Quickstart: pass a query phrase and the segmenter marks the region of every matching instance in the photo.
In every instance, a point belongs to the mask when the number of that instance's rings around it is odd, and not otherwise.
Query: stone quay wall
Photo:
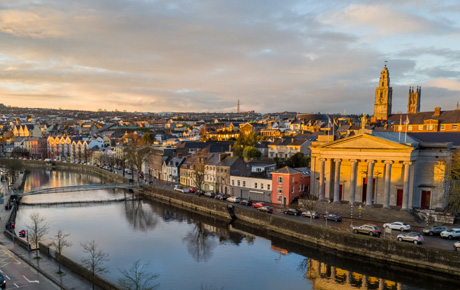
[[[238,219],[265,230],[292,238],[310,247],[319,246],[332,250],[339,251],[345,254],[370,259],[376,262],[388,263],[432,273],[437,272],[443,274],[460,276],[460,252],[416,246],[410,243],[402,243],[394,240],[382,239],[361,235],[357,235],[336,229],[294,220],[280,216],[268,214],[241,207],[233,207],[233,211]],[[207,198],[152,187],[144,185],[144,191],[140,192],[143,197],[161,200],[170,204],[216,216],[222,218],[231,219],[227,209],[227,203]]]

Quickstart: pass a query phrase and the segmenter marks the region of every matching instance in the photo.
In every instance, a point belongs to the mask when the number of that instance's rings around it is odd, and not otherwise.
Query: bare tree
[[[35,244],[36,254],[36,259],[39,259],[38,255],[39,249],[39,243],[45,236],[48,232],[48,227],[46,223],[46,221],[44,217],[40,216],[40,214],[36,212],[29,214],[29,218],[31,219],[32,223],[33,224],[27,225],[26,225],[29,230],[28,234],[30,239],[33,244]]]
[[[207,158],[205,153],[198,153],[194,162],[192,166],[193,170],[193,180],[197,189],[197,190],[201,191],[205,180],[206,167],[207,163]]]
[[[133,145],[132,145],[128,147],[127,147],[126,151],[128,163],[129,164],[133,167],[136,169],[138,174],[142,171],[142,165],[150,153],[152,148],[148,147],[141,147]],[[139,174],[138,176],[138,182],[139,180]],[[134,175],[134,170],[133,172],[133,177]]]
[[[94,285],[96,275],[109,271],[105,268],[103,266],[104,263],[109,261],[109,254],[105,252],[98,248],[98,245],[95,240],[93,240],[88,242],[80,244],[83,248],[83,253],[89,255],[81,260],[83,267],[90,271],[92,276],[92,280],[93,290],[94,290],[95,283]]]
[[[149,263],[141,264],[140,260],[136,260],[133,264],[129,269],[124,269],[120,270],[123,278],[119,278],[119,283],[122,288],[128,290],[153,290],[158,288],[160,284],[151,285],[153,281],[157,279],[160,276],[157,274],[153,274],[148,272]]]
[[[57,257],[59,268],[58,274],[62,274],[61,267],[61,257],[63,249],[72,245],[67,239],[70,234],[65,234],[62,230],[58,230],[57,234],[55,235],[55,239],[52,244],[55,248],[56,249]]]

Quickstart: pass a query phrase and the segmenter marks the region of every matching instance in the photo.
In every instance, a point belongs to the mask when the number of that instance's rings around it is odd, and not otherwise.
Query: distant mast
[[[237,107],[237,113],[240,113],[240,102],[238,98]]]

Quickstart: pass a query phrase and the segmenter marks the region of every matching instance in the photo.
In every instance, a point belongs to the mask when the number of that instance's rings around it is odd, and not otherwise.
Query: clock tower
[[[387,120],[389,115],[391,114],[392,98],[392,89],[390,86],[390,78],[388,69],[387,69],[386,64],[382,71],[380,76],[379,85],[376,89],[375,95],[374,110],[374,116],[373,116],[375,120]]]

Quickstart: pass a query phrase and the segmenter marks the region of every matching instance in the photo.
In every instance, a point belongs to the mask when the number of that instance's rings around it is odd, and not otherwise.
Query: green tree
[[[262,154],[260,151],[251,146],[246,146],[243,151],[243,156],[248,160],[250,160],[256,158],[260,158]]]

